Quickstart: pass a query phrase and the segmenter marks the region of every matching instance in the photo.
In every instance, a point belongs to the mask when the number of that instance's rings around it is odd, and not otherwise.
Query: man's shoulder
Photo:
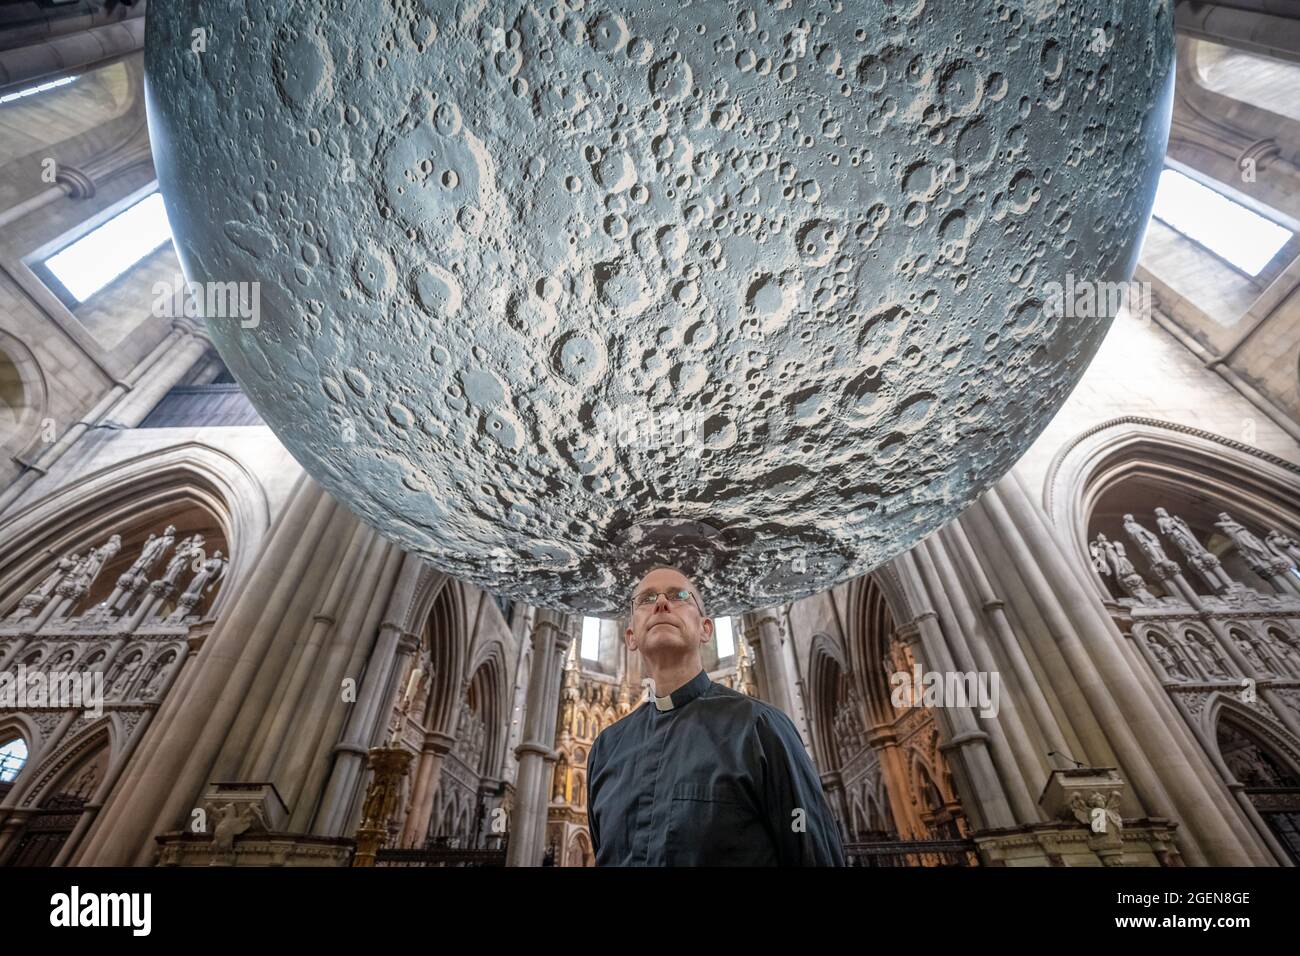
[[[709,700],[717,702],[723,706],[734,709],[743,714],[750,725],[755,726],[764,723],[786,727],[793,730],[794,726],[788,715],[779,708],[767,702],[715,682],[707,696]]]

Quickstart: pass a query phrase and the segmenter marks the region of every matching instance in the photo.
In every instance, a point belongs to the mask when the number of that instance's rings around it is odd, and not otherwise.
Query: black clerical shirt
[[[840,837],[816,774],[792,720],[778,708],[713,682],[704,671],[666,697],[655,697],[599,734],[588,757],[587,800],[590,831],[597,866],[844,866]]]

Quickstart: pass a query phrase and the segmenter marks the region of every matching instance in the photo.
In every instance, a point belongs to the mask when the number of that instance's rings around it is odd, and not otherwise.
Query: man
[[[595,740],[588,758],[587,801],[591,837],[597,866],[844,866],[843,847],[819,780],[793,722],[779,709],[711,681],[702,665],[700,649],[713,635],[713,622],[707,618],[699,592],[682,572],[661,566],[650,571],[634,588],[625,640],[630,651],[639,651],[653,686],[651,698],[626,717],[606,728]]]

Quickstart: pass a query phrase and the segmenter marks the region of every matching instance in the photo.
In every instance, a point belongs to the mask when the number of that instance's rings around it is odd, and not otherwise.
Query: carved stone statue
[[[1158,529],[1173,541],[1182,553],[1190,558],[1195,555],[1209,553],[1200,543],[1192,532],[1190,528],[1182,517],[1171,515],[1164,507],[1157,507],[1155,511]]]
[[[1123,520],[1125,530],[1145,556],[1157,578],[1162,581],[1180,573],[1177,564],[1168,558],[1156,535],[1137,522],[1131,514],[1125,514]]]
[[[223,557],[220,550],[214,552],[213,557],[203,563],[199,571],[195,574],[186,590],[177,601],[177,607],[168,618],[168,621],[179,621],[191,614],[203,595],[221,580],[229,564]]]
[[[119,578],[118,587],[120,595],[112,604],[114,610],[122,611],[130,601],[131,596],[146,584],[148,574],[174,542],[176,529],[171,525],[167,525],[162,536],[150,534],[137,559],[125,573]]]
[[[213,814],[216,818],[211,847],[214,857],[213,864],[229,858],[233,853],[234,839],[251,828],[255,822],[260,823],[263,828],[268,828],[260,807],[254,804],[236,804],[229,802],[215,809]]]
[[[56,560],[54,568],[50,572],[36,587],[21,599],[17,607],[6,620],[17,621],[34,614],[53,596],[58,585],[66,577],[81,563],[82,559],[78,553],[69,553]]]
[[[1280,558],[1287,561],[1291,566],[1300,568],[1300,544],[1288,537],[1275,530],[1271,530],[1266,534],[1265,541],[1268,547]]]
[[[56,593],[74,602],[79,600],[87,594],[105,565],[116,555],[121,545],[121,536],[115,533],[105,544],[87,553],[69,575],[56,587]]]
[[[1197,635],[1190,635],[1186,646],[1188,651],[1197,662],[1206,676],[1212,678],[1228,678],[1230,674],[1222,659],[1221,652],[1212,642]]]
[[[150,570],[174,542],[176,529],[173,525],[168,525],[161,537],[151,534],[143,548],[140,555],[127,572],[133,578]]]
[[[1225,512],[1220,512],[1216,526],[1223,530],[1226,535],[1231,538],[1245,561],[1258,573],[1268,576],[1282,572],[1287,569],[1279,566],[1281,562],[1275,554],[1268,549],[1260,539]]]
[[[117,698],[123,696],[140,666],[140,657],[136,656],[125,662],[118,672],[106,694],[110,698]]]
[[[1099,533],[1090,548],[1095,566],[1102,574],[1113,574],[1117,582],[1129,596],[1144,604],[1158,604],[1156,597],[1149,591],[1144,580],[1128,558],[1122,543],[1109,541],[1104,534]]]
[[[1146,639],[1147,644],[1157,658],[1168,677],[1175,680],[1189,680],[1192,675],[1188,674],[1180,661],[1176,659],[1171,651],[1157,635],[1149,634]]]
[[[154,585],[163,585],[166,594],[175,588],[180,575],[193,558],[201,554],[205,538],[201,535],[195,534],[181,541],[169,562],[162,578]]]
[[[1239,634],[1234,632],[1232,637],[1234,644],[1255,670],[1263,674],[1268,674],[1272,672],[1272,668],[1265,662],[1253,644]]]

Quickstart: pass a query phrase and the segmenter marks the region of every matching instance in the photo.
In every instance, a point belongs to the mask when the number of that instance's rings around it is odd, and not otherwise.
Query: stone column
[[[419,635],[403,629],[400,623],[389,619],[380,629],[357,701],[351,707],[342,739],[333,747],[334,760],[329,780],[311,832],[323,836],[346,836],[351,811],[358,802],[354,800],[366,770],[369,747],[376,738],[388,712],[384,706],[391,699],[391,686],[396,675],[401,673],[410,657],[419,646]]]
[[[515,749],[518,765],[516,796],[507,855],[507,866],[539,866],[545,853],[545,831],[553,767],[559,756],[554,747],[557,725],[563,661],[573,637],[566,616],[558,612],[541,610],[534,621],[532,637],[533,647],[528,695],[525,710],[523,740]]]
[[[761,661],[761,688],[765,700],[791,716],[794,711],[791,695],[789,675],[786,668],[787,658],[783,647],[780,627],[774,611],[766,610],[747,615],[746,639],[754,649],[756,657]]]
[[[414,847],[422,846],[429,826],[432,809],[432,802],[444,757],[454,746],[456,738],[440,731],[431,731],[425,735],[424,743],[411,792],[410,807],[399,842],[399,846]]]
[[[980,728],[970,707],[941,707],[936,712],[936,719],[946,732],[940,749],[949,753],[950,766],[957,781],[966,783],[962,795],[968,799],[966,809],[977,829],[1012,827],[1017,822],[1009,804],[1006,792],[993,764],[989,750],[989,734]],[[904,585],[913,584],[910,603],[916,615],[911,625],[917,629],[923,650],[924,669],[948,673],[960,672],[939,622],[937,612],[933,609],[921,562],[932,574],[933,568],[922,545],[900,557],[901,566],[909,572],[903,576]]]
[[[965,584],[968,578],[957,573],[952,556],[946,546],[944,532],[927,538],[917,550],[927,552],[928,570],[936,571],[942,587],[935,591],[942,615],[950,615],[953,622],[952,640],[959,666],[991,682],[997,674],[998,688],[995,716],[987,717],[972,710],[972,718],[990,734],[989,751],[1018,823],[1039,821],[1041,815],[1037,803],[1038,790],[1027,785],[1043,767],[1041,761],[1036,760],[1018,708],[1016,684],[1008,681],[990,648],[983,620],[976,612],[967,595]]]

